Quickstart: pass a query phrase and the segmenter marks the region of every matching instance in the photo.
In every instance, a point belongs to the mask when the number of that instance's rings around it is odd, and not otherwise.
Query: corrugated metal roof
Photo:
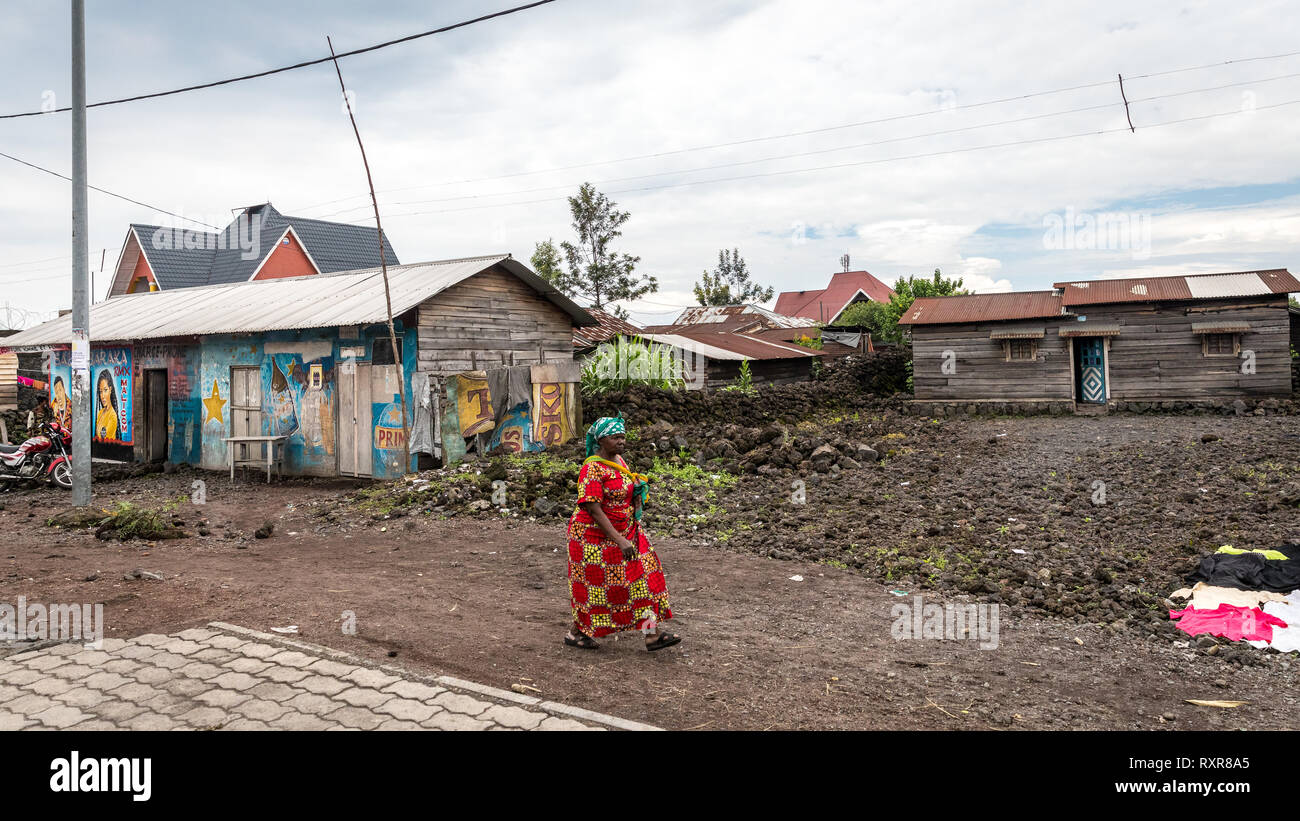
[[[1063,305],[1070,306],[1109,303],[1202,299],[1279,294],[1300,291],[1300,282],[1285,269],[1274,270],[1160,277],[1154,277],[1080,281],[1055,283],[1055,287],[1063,290]]]
[[[899,324],[917,325],[980,322],[1019,319],[1047,318],[1060,315],[1063,309],[1059,295],[1053,291],[1031,291],[938,297],[924,297],[916,299],[899,320]]]
[[[685,331],[672,334],[645,334],[647,338],[705,355],[710,358],[724,360],[762,360],[804,358],[817,356],[819,352],[797,345],[765,340],[741,334]]]
[[[1081,337],[1116,336],[1120,334],[1120,328],[1118,324],[1079,322],[1061,326],[1059,330],[1059,337]]]
[[[1191,326],[1192,333],[1196,334],[1217,333],[1243,333],[1251,330],[1248,322],[1242,321],[1220,320],[1216,321],[1193,322]]]
[[[127,341],[157,338],[372,324],[386,321],[385,295],[380,268],[361,271],[188,288],[114,297],[91,306],[90,327],[92,342]],[[497,264],[519,277],[581,325],[593,325],[596,320],[544,280],[506,254],[399,266],[388,268],[394,317],[411,309],[445,289]],[[66,315],[3,340],[5,347],[26,347],[71,344],[71,315]]]
[[[619,334],[634,335],[639,335],[643,333],[644,329],[601,310],[587,307],[586,311],[596,320],[596,324],[591,326],[574,328],[574,347],[585,347],[599,344]]]
[[[1045,337],[1045,326],[1030,327],[1020,326],[1013,326],[994,330],[990,334],[990,339],[1036,339]]]
[[[742,304],[723,306],[695,306],[685,309],[673,324],[677,326],[688,325],[720,324],[733,325],[747,325],[757,320],[768,320],[763,323],[766,327],[792,328],[805,326],[808,324],[806,319],[782,315],[755,305]]]

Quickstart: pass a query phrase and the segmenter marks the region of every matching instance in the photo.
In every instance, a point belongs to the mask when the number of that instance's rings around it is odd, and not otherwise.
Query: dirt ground
[[[66,504],[66,495],[42,488],[0,494],[0,602],[104,602],[108,637],[177,630],[219,619],[261,630],[297,624],[304,639],[376,659],[528,693],[674,729],[1293,729],[1300,725],[1294,682],[1297,657],[1199,642],[1162,627],[1150,600],[1169,593],[1187,561],[1225,540],[1243,547],[1269,546],[1300,534],[1294,496],[1300,451],[1300,418],[1117,417],[914,421],[893,457],[829,484],[809,484],[807,507],[727,542],[699,535],[655,539],[667,571],[681,646],[647,655],[634,633],[585,653],[560,642],[568,619],[563,522],[555,519],[411,515],[386,520],[354,515],[322,520],[320,510],[341,510],[355,483],[292,480],[271,484],[185,470],[99,484],[96,505],[128,500],[155,506],[184,495],[173,513],[191,537],[151,543],[100,541],[91,532],[50,528],[43,520]],[[895,605],[912,606],[919,595],[925,603],[976,602],[1002,604],[998,648],[981,650],[976,640],[895,640]],[[903,542],[979,555],[965,574],[931,567],[921,576],[893,563]],[[1096,478],[1110,482],[1115,507],[1096,511],[1088,500]],[[1193,706],[1186,698],[1248,701],[1234,710]],[[206,505],[187,501],[195,478],[206,481]],[[736,521],[761,515],[732,506],[724,516]],[[137,568],[162,575],[162,580],[122,578]],[[344,611],[355,613],[356,635],[344,634]],[[1101,569],[1090,587],[1070,577]],[[275,529],[266,540],[252,534],[268,520]],[[868,554],[857,547],[869,543],[897,550]],[[759,495],[743,476],[737,491]]]

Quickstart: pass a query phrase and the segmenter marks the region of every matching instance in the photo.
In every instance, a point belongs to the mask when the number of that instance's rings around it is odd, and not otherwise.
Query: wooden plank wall
[[[807,381],[811,380],[811,364],[815,357],[806,358],[750,361],[751,381],[752,385],[769,384],[782,384]],[[734,384],[739,377],[740,362],[736,360],[723,360],[707,359],[705,388],[715,389]],[[695,389],[695,384],[688,382],[687,389]]]
[[[418,369],[442,375],[502,366],[573,360],[572,318],[515,276],[500,268],[495,267],[471,277],[433,297],[418,307]]]
[[[1172,303],[1138,303],[1079,308],[1089,323],[1120,325],[1120,335],[1109,338],[1108,361],[1109,397],[1116,400],[1156,400],[1283,396],[1290,395],[1289,323],[1285,296]],[[1006,362],[1002,341],[989,339],[992,330],[1027,321],[965,325],[920,326],[913,329],[915,398],[968,400],[1073,399],[1069,341],[1058,336],[1062,322],[1074,324],[1072,319],[1045,321],[1045,336],[1040,342],[1035,362]],[[1201,335],[1192,334],[1191,323],[1218,320],[1249,322],[1252,331],[1241,335],[1241,349],[1255,352],[1255,374],[1241,373],[1242,358],[1203,356]],[[952,350],[956,356],[956,373],[942,374],[943,351]]]
[[[914,391],[916,399],[1067,399],[1072,399],[1070,348],[1068,340],[1059,336],[1060,319],[1040,321],[1018,320],[1014,323],[983,323],[956,325],[919,326],[913,328],[913,375]],[[1003,340],[990,339],[991,332],[1013,325],[1041,325],[1045,328],[1045,337],[1038,340],[1037,357],[1032,361],[1006,361]],[[955,371],[950,374],[943,373],[944,351],[952,351],[955,356]]]
[[[0,410],[11,410],[17,408],[18,394],[17,376],[18,372],[18,355],[13,353],[0,355]]]
[[[1111,339],[1108,357],[1111,399],[1121,400],[1207,399],[1241,397],[1285,396],[1290,394],[1289,323],[1284,295],[1217,301],[1132,304],[1087,308],[1088,321],[1119,322],[1122,334]],[[1243,374],[1241,357],[1204,357],[1201,336],[1191,332],[1191,323],[1219,320],[1248,322],[1252,331],[1241,335],[1240,348],[1255,352],[1255,374]]]

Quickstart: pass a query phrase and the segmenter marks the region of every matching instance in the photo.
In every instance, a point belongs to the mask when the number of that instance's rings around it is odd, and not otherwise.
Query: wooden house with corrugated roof
[[[1289,293],[1300,291],[1300,282],[1285,269],[1215,274],[1058,282],[1051,291],[918,298],[899,321],[912,332],[914,393],[917,400],[977,402],[1073,402],[1078,407],[1102,407],[1115,402],[1215,401],[1286,396],[1291,393]]]

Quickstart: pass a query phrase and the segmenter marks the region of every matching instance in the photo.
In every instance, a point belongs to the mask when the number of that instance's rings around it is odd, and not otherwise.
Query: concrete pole
[[[72,473],[73,477],[72,504],[85,507],[91,503],[91,464],[90,439],[92,432],[89,356],[90,350],[88,283],[88,210],[85,65],[85,0],[71,0],[72,68],[72,117],[73,293],[71,371]]]

